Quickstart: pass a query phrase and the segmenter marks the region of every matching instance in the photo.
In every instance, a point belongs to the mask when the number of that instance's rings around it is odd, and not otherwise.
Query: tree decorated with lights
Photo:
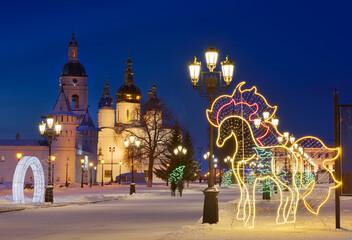
[[[247,183],[252,184],[253,184],[255,179],[255,175],[254,171],[250,171],[248,175],[247,176]]]
[[[167,151],[164,153],[164,157],[161,159],[159,168],[154,170],[156,176],[166,181],[168,181],[170,175],[176,168],[180,166],[184,166],[183,173],[183,180],[188,182],[195,180],[198,176],[199,169],[199,165],[195,159],[195,154],[191,138],[188,132],[186,132],[183,137],[183,133],[177,121],[176,121],[172,129],[171,137],[168,143]]]
[[[305,170],[303,174],[303,180],[305,185],[309,184],[310,182],[315,180],[315,176],[314,173],[310,172],[309,170]]]
[[[232,178],[231,180],[232,174],[232,170],[227,170],[229,171],[226,171],[222,177],[222,185],[226,186],[230,186],[232,183]]]
[[[258,157],[256,160],[256,165],[255,171],[257,175],[257,176],[261,177],[269,175],[273,174],[272,173],[271,166],[272,152],[262,149],[255,147],[254,149]],[[272,190],[273,188],[273,182],[267,179],[263,180],[262,181],[262,187],[257,190],[262,193],[263,193],[263,199],[270,199]]]
[[[168,179],[168,180],[171,184],[173,182],[178,183],[181,179],[182,181],[185,166],[181,166],[177,167],[177,168],[173,170]]]

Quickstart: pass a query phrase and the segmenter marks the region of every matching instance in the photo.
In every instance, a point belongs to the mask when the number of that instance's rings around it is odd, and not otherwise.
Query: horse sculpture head
[[[225,143],[230,137],[234,137],[235,141],[235,147],[234,151],[235,151],[233,158],[234,162],[238,160],[242,160],[251,156],[254,154],[254,148],[256,145],[253,133],[249,124],[245,119],[239,116],[231,116],[226,118],[220,123],[216,143],[218,147],[222,147]]]

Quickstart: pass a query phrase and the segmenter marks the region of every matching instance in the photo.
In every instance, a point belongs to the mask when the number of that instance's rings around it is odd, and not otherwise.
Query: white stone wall
[[[0,146],[0,182],[12,182],[14,173],[18,162],[16,155],[19,151],[22,153],[22,156],[33,156],[37,157],[40,161],[42,163],[45,175],[45,181],[47,181],[48,159],[48,146]],[[30,182],[31,178],[33,174],[31,170],[28,170],[25,179],[26,182]]]
[[[113,128],[115,127],[115,111],[114,109],[104,108],[106,109],[102,108],[104,109],[99,109],[98,114],[98,118],[97,116],[98,122],[98,128],[104,127],[108,127]]]
[[[140,103],[139,103],[119,102],[117,103],[116,104],[116,123],[124,123],[124,124],[136,121],[140,118]]]

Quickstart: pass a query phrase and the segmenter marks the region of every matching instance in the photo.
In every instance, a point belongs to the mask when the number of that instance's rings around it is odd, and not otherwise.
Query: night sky
[[[240,81],[247,81],[246,87],[256,85],[259,92],[266,96],[270,104],[278,106],[277,116],[280,120],[279,131],[289,130],[297,137],[308,135],[320,137],[328,144],[333,143],[333,91],[336,87],[340,93],[340,104],[352,104],[352,30],[352,1],[164,1],[132,1],[8,1],[0,7],[1,33],[0,43],[1,47],[0,62],[1,81],[0,96],[0,139],[14,139],[18,130],[24,139],[41,138],[37,127],[42,115],[50,112],[57,98],[58,78],[67,59],[67,48],[73,28],[79,46],[78,59],[84,66],[88,75],[90,112],[96,124],[97,107],[107,73],[113,96],[122,83],[129,47],[131,56],[135,84],[142,90],[142,98],[146,98],[148,89],[153,83],[155,77],[158,94],[171,107],[181,123],[190,131],[195,147],[207,148],[208,137],[205,110],[208,106],[206,99],[201,97],[192,87],[188,72],[188,63],[195,56],[205,64],[204,51],[213,43],[220,51],[219,61],[223,61],[227,53],[236,64],[235,75],[231,85],[231,92]]]

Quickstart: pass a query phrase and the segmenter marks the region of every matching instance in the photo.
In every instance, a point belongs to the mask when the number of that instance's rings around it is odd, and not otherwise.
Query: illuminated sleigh
[[[276,221],[279,224],[295,222],[298,202],[301,197],[307,209],[314,214],[318,214],[320,209],[328,199],[332,189],[342,185],[334,178],[333,171],[327,165],[336,160],[340,153],[340,148],[327,148],[322,141],[317,138],[309,136],[295,140],[287,134],[281,134],[277,129],[278,119],[274,118],[278,107],[269,105],[264,97],[258,93],[255,87],[244,90],[240,89],[244,82],[240,82],[231,96],[227,95],[221,96],[215,100],[210,110],[207,110],[207,117],[210,123],[218,129],[217,144],[221,148],[229,138],[234,138],[233,154],[231,159],[232,171],[239,185],[241,194],[237,211],[237,219],[244,221],[245,226],[254,227],[255,215],[255,200],[257,183],[261,183],[263,187],[268,185],[269,191],[274,188],[279,197]],[[331,182],[327,192],[321,192],[314,194],[318,189],[317,184],[319,180],[315,175],[317,167],[312,158],[324,154],[325,159],[321,167],[325,172]],[[258,121],[265,111],[266,117]],[[331,183],[337,183],[331,187]]]

